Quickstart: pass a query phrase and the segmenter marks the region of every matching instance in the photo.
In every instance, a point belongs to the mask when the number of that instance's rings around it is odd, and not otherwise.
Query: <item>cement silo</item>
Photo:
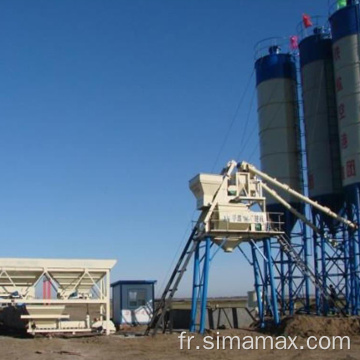
[[[303,106],[303,114],[305,129],[308,187],[309,197],[339,214],[344,204],[341,174],[341,168],[338,125],[332,50],[332,41],[329,29],[322,26],[316,26],[303,32],[307,35],[299,43]],[[341,246],[334,248],[317,233],[313,233],[313,250],[314,272],[317,278],[322,279],[322,283],[326,287],[330,281],[335,287],[337,292],[346,298],[346,291],[341,291],[347,287],[349,277],[346,272],[341,272],[340,269],[347,268],[346,261],[348,256],[345,250],[347,244],[341,240]],[[329,232],[334,239],[339,239],[339,223],[312,207],[311,210],[313,222],[323,234]],[[319,290],[315,288],[315,301],[317,314],[328,314],[329,306],[322,296]],[[336,275],[332,269],[338,268]],[[340,229],[340,238],[342,233]]]
[[[301,192],[301,185],[299,123],[296,72],[295,60],[291,54],[282,52],[278,42],[271,40],[264,43],[271,43],[266,48],[266,53],[258,49],[255,63],[258,106],[259,135],[261,164],[262,171],[288,185],[295,190]],[[290,233],[296,221],[293,215],[273,198],[267,197],[267,211],[274,213],[284,213],[284,228],[286,232]],[[301,204],[287,193],[281,193],[282,197],[294,207],[300,210]],[[264,48],[262,42],[257,49]]]
[[[302,86],[303,112],[305,127],[308,184],[309,197],[336,212],[340,211],[343,203],[341,173],[340,152],[338,139],[339,135],[337,117],[336,98],[333,73],[332,42],[329,31],[321,27],[315,27],[312,34],[302,39],[299,45]],[[330,224],[332,221],[329,217],[318,215]]]
[[[342,181],[348,201],[355,201],[358,207],[358,196],[357,194],[360,182],[360,104],[360,70],[359,63],[360,59],[359,52],[359,13],[360,11],[358,1],[347,1],[347,5],[337,10],[330,18],[333,40],[333,50],[334,66],[335,84],[337,103],[337,113],[338,117],[340,149],[342,169]]]
[[[345,6],[341,6],[330,18],[330,22],[332,31],[335,86],[336,91],[340,149],[342,172],[342,179],[346,204],[346,214],[349,220],[360,223],[359,205],[360,177],[360,65],[359,43],[360,9],[359,2],[354,0],[348,0]],[[360,278],[359,274],[360,232],[348,228],[345,250],[347,254],[344,278],[348,278],[345,294],[347,309],[351,308],[351,314],[357,315],[360,309],[359,288]]]

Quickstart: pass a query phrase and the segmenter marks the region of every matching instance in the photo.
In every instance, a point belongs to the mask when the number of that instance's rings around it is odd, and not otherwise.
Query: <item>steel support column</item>
[[[203,334],[205,330],[206,320],[207,301],[208,287],[209,272],[210,264],[210,238],[206,238],[205,243],[205,250],[203,272],[203,282],[201,298],[201,303],[200,324],[200,333]]]
[[[210,257],[211,240],[208,236],[206,239],[197,243],[194,258],[193,286],[192,289],[192,304],[191,313],[190,328],[190,332],[195,332],[197,329],[196,322],[198,318],[198,305],[200,300],[199,328],[199,332],[202,334],[205,330],[206,322],[208,283],[209,279]],[[202,248],[203,250],[204,248],[203,255],[200,254]]]
[[[190,332],[195,332],[196,328],[197,306],[199,289],[199,285],[198,281],[200,269],[200,248],[199,250],[200,243],[198,243],[195,250],[194,257],[193,281],[192,290],[192,304],[191,311]]]
[[[271,295],[272,314],[274,319],[274,322],[277,326],[280,322],[279,313],[278,309],[278,305],[276,287],[274,276],[274,272],[273,267],[274,267],[272,258],[271,253],[270,239],[263,241],[264,245],[265,255],[267,259],[268,275],[269,279],[269,283]]]
[[[260,322],[260,326],[263,327],[265,326],[264,311],[264,305],[262,297],[262,289],[261,272],[259,263],[256,252],[257,249],[253,243],[251,243],[252,260],[254,275],[254,284],[255,290],[257,297],[258,311]]]

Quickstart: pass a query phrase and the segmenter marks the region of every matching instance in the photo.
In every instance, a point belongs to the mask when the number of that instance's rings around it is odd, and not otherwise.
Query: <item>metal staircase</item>
[[[284,252],[291,258],[294,264],[304,276],[309,278],[309,279],[315,287],[328,302],[332,300],[327,289],[322,282],[320,278],[316,276],[313,270],[307,265],[304,262],[300,256],[291,244],[287,235],[283,234],[278,236],[277,237],[279,243]],[[343,315],[346,315],[343,309],[339,307],[334,304],[334,307],[338,309]],[[340,299],[336,299],[341,305],[345,306]]]
[[[147,328],[145,332],[145,335],[152,333],[153,337],[157,333],[158,329],[162,326],[164,332],[166,328],[165,316],[170,307],[173,298],[178,288],[180,282],[195,251],[196,247],[196,241],[194,241],[197,234],[198,226],[196,225],[193,230],[181,254],[177,263],[167,284],[157,307],[153,315],[152,319]]]

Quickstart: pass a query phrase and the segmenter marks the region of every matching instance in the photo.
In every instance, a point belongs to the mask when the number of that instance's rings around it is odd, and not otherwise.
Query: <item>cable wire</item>
[[[232,119],[230,123],[227,131],[224,138],[214,162],[211,173],[212,172],[213,173],[216,166],[219,160],[221,154],[227,142],[232,129],[239,112],[239,111],[244,100],[252,80],[255,70],[253,70],[249,78],[246,86],[239,100],[236,110]]]

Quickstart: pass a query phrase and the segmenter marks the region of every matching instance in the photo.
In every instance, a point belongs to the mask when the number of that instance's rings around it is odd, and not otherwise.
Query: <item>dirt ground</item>
[[[198,360],[205,359],[264,359],[268,360],[295,359],[299,360],[304,359],[308,360],[315,359],[336,359],[345,360],[360,359],[360,318],[349,318],[345,319],[296,316],[298,317],[286,319],[283,326],[272,336],[299,337],[296,342],[296,346],[305,346],[301,351],[293,348],[289,350],[246,350],[230,349],[227,345],[225,350],[207,350],[203,348],[203,337],[199,335],[191,342],[191,349],[180,349],[179,333],[165,335],[160,334],[155,337],[124,337],[122,333],[109,336],[98,336],[75,338],[52,338],[48,337],[34,338],[19,338],[8,336],[0,336],[0,359],[25,359],[29,360],[48,359],[56,360],[61,359],[130,359],[143,360],[162,359],[167,360],[194,359]],[[323,336],[326,335],[350,336],[351,341],[351,349],[311,350],[306,348],[306,337],[311,336]],[[206,336],[211,336],[238,336],[242,338],[246,336],[267,335],[251,329],[231,329],[207,332]]]

